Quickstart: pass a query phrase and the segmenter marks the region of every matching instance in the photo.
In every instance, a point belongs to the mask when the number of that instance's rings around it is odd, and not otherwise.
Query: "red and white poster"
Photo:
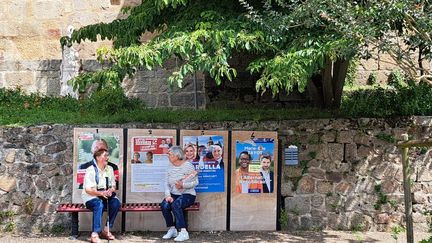
[[[173,138],[172,136],[137,136],[131,138],[131,192],[164,192],[165,175],[167,167],[169,163],[168,156],[168,149],[172,146]]]

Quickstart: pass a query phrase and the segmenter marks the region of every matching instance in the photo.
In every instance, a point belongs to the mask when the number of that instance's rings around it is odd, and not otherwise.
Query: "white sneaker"
[[[174,228],[170,228],[167,232],[162,238],[165,239],[169,239],[173,237],[177,237],[178,234],[176,229]]]
[[[189,240],[189,236],[188,232],[184,230],[185,231],[180,231],[180,232],[176,238],[175,237],[174,241],[182,241]]]

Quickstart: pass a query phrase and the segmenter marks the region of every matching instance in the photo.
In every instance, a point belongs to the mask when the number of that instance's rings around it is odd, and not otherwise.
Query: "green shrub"
[[[144,106],[143,102],[141,100],[134,98],[129,98],[125,95],[123,90],[120,88],[107,88],[100,90],[96,91],[90,95],[88,99],[85,100],[85,106],[88,111],[99,111],[105,114],[115,114],[120,113],[125,111],[129,111],[139,109]]]
[[[432,87],[428,85],[420,85],[416,86],[407,86],[396,89],[385,89],[379,87],[375,89],[365,89],[353,91],[345,94],[343,98],[341,109],[341,115],[348,117],[382,117],[399,116],[422,115],[432,115],[432,109]]]
[[[390,86],[392,86],[398,89],[404,86],[404,77],[403,73],[399,70],[395,69],[396,70],[392,70],[392,71],[389,75],[387,80],[387,84]]]
[[[369,74],[367,81],[367,85],[373,85],[377,84],[378,78],[378,76],[376,72],[373,72]]]

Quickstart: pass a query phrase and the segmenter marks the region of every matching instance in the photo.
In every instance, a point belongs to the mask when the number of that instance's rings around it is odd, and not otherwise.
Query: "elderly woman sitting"
[[[163,239],[169,239],[176,236],[175,241],[184,241],[189,239],[189,235],[186,229],[187,227],[184,217],[183,212],[184,209],[190,206],[195,202],[196,194],[195,188],[198,184],[197,172],[194,169],[194,167],[191,163],[184,160],[184,153],[180,146],[174,146],[169,149],[168,154],[170,163],[167,170],[165,190],[165,197],[161,204],[163,217],[164,217],[169,231],[163,236]],[[175,218],[175,224],[174,226],[173,213]],[[177,229],[181,229],[178,234]]]
[[[115,238],[109,230],[113,225],[121,204],[119,200],[115,195],[115,179],[113,170],[111,166],[107,166],[109,155],[108,151],[104,148],[96,151],[93,156],[94,157],[93,166],[87,167],[83,187],[82,198],[87,208],[93,212],[93,219],[91,239],[91,243],[100,243],[99,232],[103,238],[110,240],[114,240]],[[108,207],[108,218],[109,228],[107,224],[102,231],[102,216],[103,212]]]

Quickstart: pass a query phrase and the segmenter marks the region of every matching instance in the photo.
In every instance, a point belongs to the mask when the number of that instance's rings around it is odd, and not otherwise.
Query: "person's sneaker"
[[[174,240],[175,241],[184,241],[189,239],[189,235],[187,231],[180,231],[180,233],[178,235]]]
[[[170,228],[167,232],[162,238],[165,239],[169,239],[173,237],[177,237],[178,234],[176,229],[174,228]]]

